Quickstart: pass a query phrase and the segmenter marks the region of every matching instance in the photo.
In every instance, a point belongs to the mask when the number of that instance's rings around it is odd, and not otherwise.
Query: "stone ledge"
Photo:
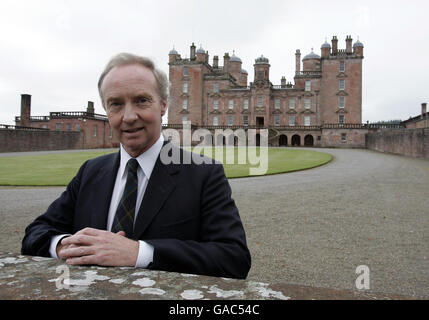
[[[287,284],[273,284],[244,280],[239,280],[150,270],[127,267],[70,266],[56,259],[0,253],[0,299],[27,300],[50,300],[54,299],[69,300],[91,300],[110,299],[119,300],[126,299],[131,300],[140,299],[193,300],[212,299],[256,300],[323,299],[409,299],[400,296],[386,295],[376,295],[363,292],[346,291]]]

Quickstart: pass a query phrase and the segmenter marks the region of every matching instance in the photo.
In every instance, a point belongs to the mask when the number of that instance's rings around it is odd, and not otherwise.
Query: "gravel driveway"
[[[398,294],[408,296],[429,298],[429,161],[379,153],[367,150],[347,149],[311,149],[330,153],[335,157],[332,162],[319,168],[293,173],[255,178],[231,179],[230,184],[246,230],[249,248],[252,254],[252,268],[247,279],[268,282],[277,282],[342,289],[355,289],[356,266],[367,265],[370,271],[370,292]],[[49,205],[65,188],[18,189],[0,188],[0,208],[1,230],[0,252],[19,252],[25,227]]]

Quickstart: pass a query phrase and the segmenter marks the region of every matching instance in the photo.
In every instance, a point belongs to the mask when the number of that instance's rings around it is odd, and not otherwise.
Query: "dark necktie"
[[[137,172],[139,165],[137,159],[131,158],[127,163],[128,172],[127,175],[127,179],[124,191],[120,202],[118,206],[112,227],[112,232],[116,233],[120,231],[124,231],[127,237],[132,238],[136,204],[138,183]]]

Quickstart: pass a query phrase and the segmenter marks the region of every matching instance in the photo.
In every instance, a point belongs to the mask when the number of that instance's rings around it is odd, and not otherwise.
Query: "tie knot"
[[[135,173],[135,171],[136,173],[139,166],[139,165],[138,161],[135,158],[131,158],[127,163],[128,170]]]

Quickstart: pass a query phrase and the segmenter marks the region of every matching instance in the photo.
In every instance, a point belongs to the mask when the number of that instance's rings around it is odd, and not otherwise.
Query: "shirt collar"
[[[149,179],[161,150],[162,146],[163,146],[164,138],[161,133],[160,136],[156,142],[147,150],[139,156],[136,159],[145,176]],[[124,177],[128,160],[132,158],[126,151],[121,143],[120,148],[120,165],[119,170],[121,178]]]

